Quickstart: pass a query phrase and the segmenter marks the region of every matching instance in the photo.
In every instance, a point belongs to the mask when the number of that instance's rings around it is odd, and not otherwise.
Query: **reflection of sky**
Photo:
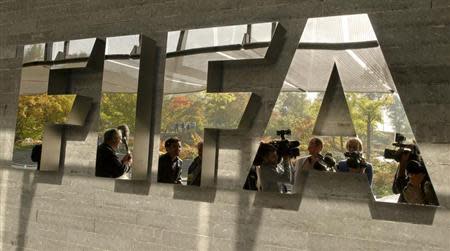
[[[301,49],[297,51],[284,84],[283,90],[295,90],[322,91],[326,88],[333,63],[337,64],[344,89],[361,92],[386,92],[394,89],[390,74],[380,48],[338,51],[324,50],[309,50]],[[326,17],[308,19],[300,41],[306,43],[343,43],[376,40],[374,31],[366,14]],[[172,81],[179,86],[184,82],[188,83],[204,83],[207,69],[207,61],[213,59],[217,60],[262,57],[264,53],[256,55],[257,50],[227,52],[204,53],[204,56],[196,55],[185,56],[182,62],[171,66],[170,62],[166,62],[166,72],[170,68]],[[244,35],[247,31],[247,24],[239,25],[215,27],[187,30],[185,49],[236,44],[241,44]],[[139,35],[124,36],[107,38],[106,49],[106,54],[130,54],[134,46],[139,45]],[[272,23],[251,24],[252,42],[271,41]],[[92,49],[95,39],[70,40],[69,53],[73,57],[77,54],[89,54]],[[125,61],[111,61],[114,65],[114,72],[133,77],[137,72],[138,66]],[[179,39],[180,31],[173,31],[167,33],[167,52],[175,51]],[[63,42],[54,43],[54,53],[63,49]]]
[[[128,36],[112,37],[107,38],[106,47],[106,55],[117,54],[130,54],[135,45],[136,46],[139,45],[139,35],[132,35]],[[90,39],[71,40],[69,46],[69,55],[80,54],[85,54],[89,55],[93,47],[96,38],[88,38]],[[63,49],[63,43],[62,46],[58,43],[57,48],[58,46],[59,51]]]
[[[351,42],[372,41],[377,39],[366,13],[356,15],[310,18],[307,22],[300,41],[310,43],[340,43]],[[245,33],[247,32],[247,24],[242,25],[227,26],[196,29],[188,30],[185,49],[189,49],[216,46],[236,44],[241,44]],[[107,45],[106,54],[129,54],[135,45],[139,44],[139,35],[131,35],[129,36],[124,36],[107,38]],[[251,25],[251,42],[266,42],[270,41],[272,32],[272,23],[260,23]],[[90,53],[95,39],[90,37],[89,39],[71,40],[69,48],[69,54]],[[180,31],[172,31],[168,32],[167,43],[167,52],[171,52],[175,51],[179,39]],[[58,45],[58,49],[62,49],[62,45]]]

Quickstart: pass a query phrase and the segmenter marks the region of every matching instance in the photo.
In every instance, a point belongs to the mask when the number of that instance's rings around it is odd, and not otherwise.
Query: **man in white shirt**
[[[300,177],[299,177],[302,170],[309,170],[313,169],[315,164],[318,160],[319,159],[319,155],[323,148],[323,143],[321,139],[316,137],[314,137],[310,139],[308,146],[308,151],[310,155],[308,156],[303,157],[295,161],[294,168],[294,172],[293,176],[294,178],[293,182],[294,184],[294,188],[297,188],[299,185]]]

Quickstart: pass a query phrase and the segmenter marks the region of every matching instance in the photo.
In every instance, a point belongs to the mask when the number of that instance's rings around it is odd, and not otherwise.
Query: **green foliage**
[[[161,116],[161,127],[162,139],[172,136],[177,136],[181,138],[183,147],[182,158],[194,158],[197,154],[196,144],[202,140],[201,136],[205,127],[218,128],[236,128],[248,102],[249,94],[243,93],[207,94],[202,92],[192,94],[168,95],[163,96],[163,108]],[[403,112],[401,104],[388,95],[370,94],[349,94],[347,98],[352,118],[358,134],[365,143],[370,139],[369,145],[373,145],[372,152],[378,156],[391,140],[391,135],[374,130],[378,124],[383,122],[382,110],[387,108],[395,126],[407,131],[407,120],[400,116]],[[273,111],[264,136],[266,141],[277,138],[276,130],[289,128],[292,132],[291,139],[300,140],[302,154],[305,154],[309,139],[312,135],[312,131],[323,99],[323,94],[319,94],[316,98],[310,98],[304,93],[281,93]],[[38,95],[20,97],[17,127],[17,140],[22,140],[26,138],[41,139],[45,122],[62,122],[69,111],[74,97]],[[124,93],[104,93],[102,96],[99,133],[124,123],[129,125],[132,135],[134,135],[137,94]],[[372,161],[374,168],[373,192],[379,197],[392,194],[391,187],[396,167],[395,163],[380,162],[375,157]],[[338,160],[342,158],[343,145],[347,139],[343,137],[323,137],[324,143],[324,152],[331,152]],[[180,132],[173,129],[176,123],[196,123],[196,128]],[[162,143],[160,152],[165,151]]]
[[[316,101],[308,100],[305,93],[298,93],[292,92],[290,93],[281,93],[276,104],[265,132],[265,136],[271,139],[277,138],[276,133],[277,130],[287,129],[291,129],[292,134],[289,138],[299,140],[303,143],[307,142],[312,135],[312,131],[318,112]]]
[[[103,93],[102,96],[101,108],[100,117],[100,126],[99,131],[102,132],[110,128],[114,128],[122,124],[127,124],[129,127],[132,134],[135,130],[135,124],[136,104],[137,96],[136,94],[122,93]]]
[[[375,159],[372,164],[374,169],[373,181],[372,188],[374,194],[377,198],[387,196],[393,194],[392,190],[392,186],[396,171],[397,167],[397,162],[382,162]]]
[[[368,123],[373,128],[378,124],[383,122],[382,114],[382,110],[388,106],[392,101],[392,97],[387,95],[371,94],[359,94],[354,93],[347,95],[348,103],[351,114],[357,133],[363,137],[367,137],[367,129]]]
[[[24,51],[24,55],[23,60],[25,62],[29,62],[39,60],[43,60],[44,58],[44,45],[42,44],[32,44],[34,45],[26,46],[26,47]]]
[[[371,160],[371,156],[372,148],[371,148],[373,133],[374,129],[378,124],[383,123],[382,111],[388,107],[392,102],[392,95],[377,94],[373,93],[367,94],[359,94],[353,93],[347,95],[348,103],[355,129],[360,138],[362,138],[366,143],[367,160]]]
[[[203,129],[204,123],[204,109],[205,109],[203,104],[204,100],[204,93],[195,93],[197,94],[185,95],[168,95],[164,96],[163,103],[161,118],[161,131],[164,133],[168,133],[175,130],[174,129],[175,124],[190,122],[190,123],[195,122],[198,129]]]
[[[17,121],[16,130],[16,141],[20,141],[29,138],[37,140],[41,140],[43,135],[43,130],[46,123],[62,123],[67,116],[70,110],[74,100],[74,95],[54,95],[50,96],[43,94],[45,95],[25,96],[20,96],[19,100]]]
[[[402,104],[398,95],[394,95],[392,104],[389,106],[387,111],[388,113],[389,118],[390,118],[396,132],[399,132],[403,134],[409,134],[413,131],[412,130],[408,122],[408,120]]]

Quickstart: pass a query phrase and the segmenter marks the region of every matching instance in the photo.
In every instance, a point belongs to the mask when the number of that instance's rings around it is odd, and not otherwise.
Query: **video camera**
[[[364,160],[362,153],[358,151],[354,151],[350,152],[345,152],[344,155],[347,159],[346,161],[348,169],[349,168],[366,168],[367,166]]]
[[[281,137],[281,140],[275,140],[268,143],[272,145],[277,149],[278,161],[281,161],[281,157],[287,155],[291,158],[294,158],[300,155],[300,151],[298,147],[300,146],[300,142],[298,141],[290,141],[285,138],[285,135],[291,135],[291,130],[287,129],[288,130],[282,130],[276,131],[277,135]]]
[[[323,156],[320,154],[318,154],[318,161],[316,161],[313,167],[315,169],[321,171],[333,171],[334,168],[336,164],[336,162],[331,153],[327,153]]]
[[[420,152],[419,147],[415,144],[405,144],[406,138],[405,136],[399,133],[395,133],[395,143],[391,144],[394,146],[399,148],[397,149],[385,149],[384,154],[384,158],[387,159],[393,159],[397,161],[398,162],[400,162],[401,156],[406,153],[410,153],[409,161],[410,160],[414,160],[421,161]]]

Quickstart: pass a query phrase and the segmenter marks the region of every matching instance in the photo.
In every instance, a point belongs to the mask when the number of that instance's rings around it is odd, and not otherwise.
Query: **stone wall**
[[[450,47],[449,38],[450,7],[448,1],[403,0],[397,1],[384,0],[376,1],[313,0],[305,1],[283,0],[248,0],[244,1],[194,0],[153,1],[135,0],[32,1],[26,0],[0,0],[0,162],[0,237],[2,250],[174,250],[178,249],[243,250],[325,250],[329,249],[348,250],[358,249],[393,250],[446,250],[450,245],[450,104],[449,79]],[[42,42],[143,33],[152,34],[158,45],[164,50],[165,31],[214,26],[295,19],[358,13],[368,13],[415,134],[419,142],[441,205],[440,208],[379,203],[374,202],[363,177],[347,174],[305,174],[305,186],[300,196],[284,196],[218,188],[192,188],[144,182],[123,182],[92,177],[89,173],[67,172],[63,174],[39,173],[11,169],[8,163],[12,154],[23,49],[23,45]],[[219,176],[224,184],[236,181],[224,182],[227,177]]]

